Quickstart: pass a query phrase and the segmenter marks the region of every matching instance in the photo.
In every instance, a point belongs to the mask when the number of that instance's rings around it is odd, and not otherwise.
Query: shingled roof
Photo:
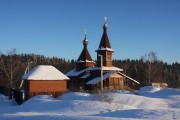
[[[83,41],[84,48],[83,49],[77,61],[78,62],[85,61],[83,62],[88,62],[88,61],[92,62],[93,61],[87,48],[88,42],[87,38],[86,40],[86,35],[85,38]]]
[[[96,53],[98,51],[105,50],[109,51],[113,51],[111,48],[111,47],[107,33],[107,27],[106,20],[103,26],[103,33],[98,49],[97,48]]]
[[[103,33],[99,46],[99,48],[103,48],[101,47],[106,48],[111,48],[111,47],[107,33],[107,25],[105,24],[104,23],[103,28],[104,29]]]

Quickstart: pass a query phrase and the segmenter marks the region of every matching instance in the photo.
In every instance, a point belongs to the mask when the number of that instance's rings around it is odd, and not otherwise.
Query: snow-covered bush
[[[115,95],[114,97],[113,91],[109,90],[103,90],[100,94],[99,92],[99,96],[97,97],[99,97],[99,101],[111,103],[113,102]]]

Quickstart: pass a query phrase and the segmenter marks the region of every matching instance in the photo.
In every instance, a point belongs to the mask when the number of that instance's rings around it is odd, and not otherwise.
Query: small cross
[[[86,37],[87,31],[86,27],[84,30],[85,35]]]
[[[105,22],[106,24],[107,18],[107,17],[104,17]]]

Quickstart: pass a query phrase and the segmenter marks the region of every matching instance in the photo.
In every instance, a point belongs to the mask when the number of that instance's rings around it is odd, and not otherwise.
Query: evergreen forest
[[[177,63],[168,64],[162,61],[158,60],[156,55],[154,52],[150,52],[150,53],[144,56],[138,60],[132,60],[128,59],[124,60],[120,60],[114,59],[113,62],[113,66],[121,68],[124,70],[123,73],[140,82],[142,87],[143,86],[149,85],[153,82],[160,82],[167,83],[168,87],[175,88],[180,88],[180,63],[175,62]],[[0,88],[15,88],[15,89],[19,88],[20,84],[22,80],[22,76],[27,72],[27,67],[29,70],[38,65],[52,65],[65,74],[69,71],[75,67],[75,60],[67,60],[64,58],[50,57],[46,57],[42,55],[28,54],[16,54],[16,50],[13,50],[7,54],[0,54]]]

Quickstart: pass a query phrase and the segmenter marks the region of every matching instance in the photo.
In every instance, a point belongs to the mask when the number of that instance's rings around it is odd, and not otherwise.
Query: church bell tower
[[[101,59],[99,55],[102,55],[103,59],[103,66],[109,67],[112,66],[112,53],[114,52],[112,48],[111,50],[111,47],[107,33],[107,26],[108,28],[106,21],[106,16],[105,18],[105,22],[103,26],[103,33],[98,49],[96,50],[97,54],[97,66],[100,67],[101,65]]]

